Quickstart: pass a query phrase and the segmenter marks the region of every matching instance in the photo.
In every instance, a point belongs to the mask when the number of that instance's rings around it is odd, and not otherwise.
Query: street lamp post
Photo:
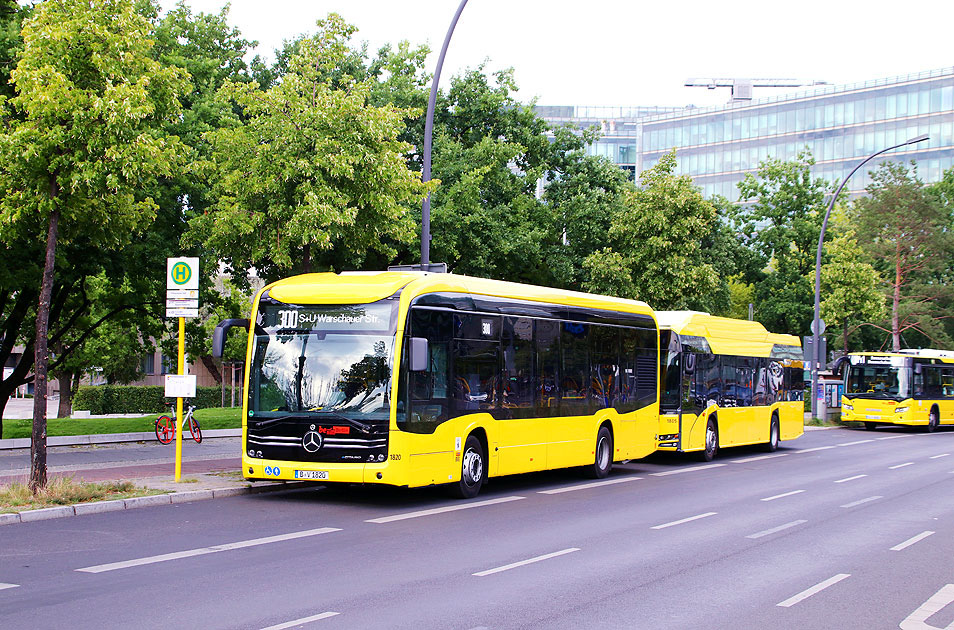
[[[910,139],[904,142],[881,150],[869,156],[857,165],[842,181],[831,198],[823,220],[816,253],[814,296],[814,316],[812,326],[812,338],[811,393],[811,411],[814,418],[817,413],[817,396],[818,374],[821,366],[819,352],[821,330],[820,309],[820,283],[822,248],[829,218],[838,196],[852,175],[865,164],[877,156],[900,147],[918,143],[928,140],[929,136],[925,134]]]
[[[441,72],[448,46],[459,18],[468,0],[461,1],[447,31],[437,63],[431,87],[425,125],[422,181],[426,182],[431,180],[431,155],[433,122],[436,99]],[[421,261],[423,270],[427,270],[430,263],[429,255],[430,235],[430,195],[429,192],[422,203]]]

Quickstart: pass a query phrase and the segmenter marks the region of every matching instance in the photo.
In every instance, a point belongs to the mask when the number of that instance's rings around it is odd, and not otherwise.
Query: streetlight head
[[[907,145],[918,143],[924,141],[929,140],[929,134],[924,134],[910,139],[904,144]]]

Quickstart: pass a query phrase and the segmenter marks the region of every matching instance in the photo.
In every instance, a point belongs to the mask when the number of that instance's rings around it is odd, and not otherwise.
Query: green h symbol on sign
[[[178,262],[173,266],[171,274],[173,280],[176,284],[181,285],[188,283],[191,278],[192,272],[190,266],[183,262]]]

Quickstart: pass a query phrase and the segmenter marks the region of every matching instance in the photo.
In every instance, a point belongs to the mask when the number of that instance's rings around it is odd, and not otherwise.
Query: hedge
[[[81,386],[73,402],[73,410],[87,410],[93,415],[129,413],[158,413],[166,410],[163,386],[130,386],[102,385],[100,386]],[[196,397],[192,399],[185,399],[200,408],[221,408],[221,388],[216,386],[196,388]],[[226,390],[226,401],[231,403],[231,392]]]

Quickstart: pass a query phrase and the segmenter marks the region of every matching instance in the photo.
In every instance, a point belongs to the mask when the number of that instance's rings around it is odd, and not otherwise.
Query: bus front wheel
[[[779,425],[779,420],[777,415],[773,414],[770,425],[770,433],[768,442],[763,445],[763,450],[770,452],[776,451],[779,445],[780,436]]]
[[[939,414],[937,408],[932,408],[929,415],[929,420],[928,424],[926,428],[927,432],[932,433],[938,428],[939,424]]]
[[[704,450],[700,452],[698,456],[701,461],[707,462],[711,461],[716,457],[718,450],[718,430],[715,418],[711,416],[707,419],[705,439],[705,446]]]
[[[594,464],[587,466],[584,470],[586,476],[590,478],[601,479],[607,477],[612,467],[613,461],[613,439],[610,430],[605,426],[601,426],[598,432],[596,440],[596,448],[594,454]]]
[[[486,478],[487,473],[485,456],[481,442],[476,436],[470,435],[466,440],[462,457],[461,479],[456,483],[451,485],[451,493],[458,498],[473,498],[478,494]]]

